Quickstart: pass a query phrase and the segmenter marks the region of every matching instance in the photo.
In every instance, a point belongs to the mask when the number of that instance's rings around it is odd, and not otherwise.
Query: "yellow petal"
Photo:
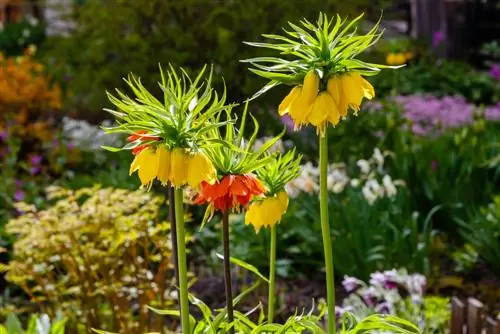
[[[157,148],[157,152],[159,155],[159,165],[157,178],[163,185],[167,184],[169,180],[171,159],[171,153],[165,146],[161,146]]]
[[[193,188],[199,188],[201,182],[204,181],[211,183],[215,182],[216,176],[216,171],[210,160],[201,152],[199,152],[190,156],[189,159],[188,169],[187,176],[187,183]]]
[[[305,99],[300,96],[293,101],[288,108],[288,112],[290,116],[298,128],[301,125],[306,123],[308,116],[311,112],[312,104],[307,103]]]
[[[304,82],[303,87],[301,92],[301,96],[307,104],[312,104],[315,100],[319,90],[319,85],[320,81],[319,77],[316,72],[317,71],[311,70],[306,75],[304,79]]]
[[[347,116],[348,107],[342,88],[342,83],[339,76],[335,76],[328,80],[327,87],[327,91],[333,99],[337,107],[337,112],[342,116]],[[338,123],[335,115],[332,115],[331,120],[329,117],[329,121],[334,125]]]
[[[142,185],[150,185],[156,177],[158,173],[159,161],[159,154],[152,149],[153,148],[149,148],[142,151],[139,155],[141,155],[141,163],[138,169],[138,174]]]
[[[302,88],[298,86],[295,86],[283,100],[280,104],[278,110],[279,115],[282,116],[287,113],[288,113],[288,108],[291,103],[298,97],[302,94],[301,93]]]
[[[389,53],[386,57],[386,63],[389,65],[394,65],[395,61],[394,56],[396,56],[392,53]]]
[[[170,182],[176,187],[181,187],[186,183],[188,168],[188,157],[184,149],[180,148],[174,148],[171,152],[170,176],[169,177]]]
[[[360,75],[354,72],[352,73],[344,74],[340,76],[342,93],[343,98],[345,98],[345,102],[348,107],[352,108],[355,112],[359,111],[362,99],[364,95],[364,92],[360,82]]]
[[[330,96],[327,92],[321,92],[316,99],[312,105],[311,112],[308,116],[307,121],[311,124],[318,127],[324,124],[327,118],[327,108],[329,107],[327,99],[331,100],[333,105],[333,101]]]
[[[364,95],[365,98],[370,99],[374,98],[375,96],[375,92],[373,86],[365,79],[361,77],[361,84],[363,89]]]

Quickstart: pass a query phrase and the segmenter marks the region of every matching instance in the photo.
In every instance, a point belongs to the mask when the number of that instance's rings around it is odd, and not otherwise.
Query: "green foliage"
[[[405,95],[423,93],[431,93],[436,96],[457,95],[464,96],[468,101],[480,104],[494,104],[500,99],[500,87],[488,73],[478,71],[471,66],[465,63],[452,61],[441,60],[436,63],[430,63],[426,61],[419,62],[408,66],[397,71],[382,71],[381,74],[371,79],[371,83],[376,89],[377,95],[380,97],[391,95]]]
[[[448,331],[451,318],[451,311],[450,302],[449,298],[436,296],[429,297],[424,297],[425,333],[433,334],[444,333]]]
[[[106,1],[90,0],[84,6],[75,7],[76,12],[71,14],[71,19],[75,21],[75,29],[68,38],[53,38],[44,46],[46,57],[59,77],[71,79],[71,104],[97,113],[106,102],[104,91],[116,87],[125,88],[120,79],[130,71],[143,78],[143,84],[149,89],[153,89],[160,78],[150,73],[156,73],[158,63],[170,62],[176,66],[182,65],[192,74],[208,63],[213,63],[218,75],[223,68],[224,79],[228,86],[229,100],[240,100],[254,93],[262,83],[258,78],[246,75],[246,64],[237,63],[239,59],[256,57],[260,52],[241,43],[241,41],[255,40],[262,32],[277,33],[289,22],[301,18],[316,19],[319,11],[343,13],[342,15],[358,13],[364,8],[372,8],[373,2],[367,0],[335,1],[312,0],[299,4],[293,2],[268,0],[247,1],[241,0],[226,2],[173,1],[166,3],[162,0],[139,0],[130,2],[121,0]],[[222,76],[217,75],[217,85],[222,86]],[[381,13],[377,10],[373,16],[378,17]],[[157,89],[155,96],[162,93]]]
[[[465,272],[469,271],[475,267],[478,261],[479,255],[477,251],[469,244],[465,244],[462,248],[454,251],[451,255],[452,260],[454,261],[455,267],[454,269],[458,272]]]
[[[169,283],[173,276],[171,265],[171,243],[169,235],[170,224],[160,219],[159,212],[165,201],[161,197],[140,191],[117,190],[110,188],[85,188],[75,191],[52,187],[47,189],[48,199],[55,203],[46,210],[37,210],[32,206],[20,203],[16,207],[23,214],[7,223],[6,231],[18,237],[13,247],[12,259],[6,267],[6,280],[20,286],[44,313],[54,316],[60,310],[69,320],[68,326],[73,334],[79,326],[111,329],[132,333],[142,333],[147,329],[161,328],[161,324],[150,321],[143,305],[169,305],[172,301],[170,295],[172,288]],[[137,303],[139,312],[135,315],[130,307]]]
[[[459,220],[460,227],[460,231],[464,239],[476,249],[480,256],[493,270],[496,274],[500,274],[500,264],[498,261],[498,254],[500,254],[500,196],[495,196],[489,205],[481,208],[475,212],[472,212],[469,219],[465,220]]]
[[[39,46],[45,39],[45,27],[33,18],[22,21],[18,23],[10,23],[8,24],[0,30],[0,52],[1,52],[8,56],[18,56],[23,54],[23,52],[28,46],[32,45]]]
[[[5,326],[0,325],[0,334],[65,334],[66,319],[59,317],[59,316],[54,319],[52,324],[49,317],[45,314],[41,315],[41,316],[34,314],[29,318],[27,328],[23,329],[21,322],[18,317],[14,314],[9,314],[6,319]]]

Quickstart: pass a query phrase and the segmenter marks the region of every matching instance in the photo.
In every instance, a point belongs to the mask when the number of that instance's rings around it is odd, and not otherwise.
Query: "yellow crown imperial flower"
[[[211,161],[207,157],[203,152],[197,152],[189,157],[188,165],[187,180],[188,185],[193,188],[198,189],[202,181],[212,184],[216,181],[217,172]]]
[[[187,180],[188,168],[188,154],[186,154],[186,150],[182,148],[174,148],[171,153],[171,159],[169,179],[173,186],[180,187],[185,184]]]
[[[371,99],[376,95],[373,86],[358,73],[352,72],[330,78],[327,85],[327,90],[332,97],[337,102],[338,110],[341,116],[346,116],[350,107],[356,115],[359,110],[363,98]]]
[[[339,122],[340,116],[339,112],[338,107],[335,103],[333,97],[326,91],[324,91],[319,94],[314,103],[312,107],[311,112],[308,118],[308,122],[313,125],[317,127],[317,132],[322,134],[328,121],[335,125]]]
[[[215,168],[207,157],[201,151],[191,155],[183,148],[176,148],[169,150],[165,145],[159,145],[155,148],[150,146],[137,154],[130,167],[130,175],[137,171],[142,185],[150,187],[156,177],[163,185],[169,182],[174,186],[179,187],[189,184],[192,188],[199,188],[201,182],[205,181],[212,184],[215,180],[216,174]]]
[[[251,203],[247,211],[245,217],[245,224],[247,225],[252,224],[257,234],[262,227],[270,227],[276,225],[281,219],[286,212],[289,200],[286,191],[282,191],[273,197],[267,197],[260,201]]]

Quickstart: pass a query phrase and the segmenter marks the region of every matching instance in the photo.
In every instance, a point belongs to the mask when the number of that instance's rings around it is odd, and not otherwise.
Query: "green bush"
[[[0,52],[1,52],[8,56],[15,56],[22,55],[24,50],[30,45],[39,46],[45,39],[45,27],[36,20],[37,19],[31,19],[22,21],[18,23],[10,23],[6,25],[3,30],[0,30]]]
[[[465,240],[467,240],[474,248],[478,253],[480,258],[484,260],[493,270],[498,275],[500,275],[500,264],[498,260],[498,256],[500,253],[500,196],[495,196],[492,202],[487,206],[481,208],[476,212],[471,215],[470,219],[464,220],[460,220],[460,231]]]
[[[436,63],[432,63],[424,61],[409,65],[396,71],[382,71],[380,75],[370,78],[374,86],[379,97],[391,95],[405,95],[423,93],[430,93],[437,96],[456,95],[464,96],[468,101],[476,103],[489,105],[498,102],[500,95],[500,85],[486,72],[480,72],[467,63],[452,61],[440,60]]]
[[[219,87],[223,76],[228,90],[229,100],[242,100],[257,91],[264,81],[248,73],[247,65],[237,61],[263,54],[241,42],[259,40],[262,32],[278,32],[286,23],[302,17],[316,19],[318,12],[359,13],[364,8],[372,8],[373,0],[334,1],[312,0],[304,2],[266,0],[246,1],[180,1],[144,0],[128,1],[118,0],[106,1],[90,0],[78,8],[74,17],[76,28],[69,38],[57,38],[48,42],[45,47],[47,60],[59,77],[71,81],[72,105],[98,113],[107,102],[104,91],[125,86],[120,78],[132,72],[140,76],[147,89],[154,89],[159,78],[151,73],[158,73],[158,63],[165,65],[171,63],[185,67],[189,71],[197,71],[206,63],[213,63]],[[286,93],[284,89],[275,96],[281,97]],[[372,17],[379,18],[378,10]],[[279,98],[272,101],[276,105]],[[387,1],[377,1],[382,4]]]
[[[5,268],[7,281],[20,286],[41,311],[53,317],[60,311],[68,320],[68,327],[71,333],[77,333],[83,329],[98,328],[129,333],[143,333],[148,330],[161,330],[163,323],[151,319],[145,306],[150,305],[161,307],[169,306],[173,302],[171,281],[174,277],[171,265],[171,242],[169,236],[170,223],[159,219],[159,210],[165,203],[161,197],[140,191],[117,190],[110,188],[85,188],[75,191],[53,187],[48,189],[48,198],[56,203],[46,210],[37,210],[31,206],[20,203],[17,207],[22,214],[8,223],[6,231],[18,237],[13,246],[12,259]]]

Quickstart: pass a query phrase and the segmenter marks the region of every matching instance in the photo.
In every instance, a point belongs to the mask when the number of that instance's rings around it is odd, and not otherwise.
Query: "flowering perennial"
[[[201,190],[199,196],[195,199],[195,203],[200,204],[211,203],[215,209],[224,212],[230,209],[237,211],[246,206],[254,196],[258,196],[263,194],[265,190],[260,181],[251,173],[248,173],[243,175],[226,175],[221,180],[211,184],[205,181],[201,182]]]
[[[341,117],[346,117],[349,110],[353,110],[355,115],[359,110],[363,98],[372,99],[375,95],[374,87],[362,76],[376,75],[382,68],[395,68],[390,66],[368,63],[355,58],[378,41],[382,34],[378,29],[378,23],[365,35],[356,35],[357,23],[363,15],[358,16],[348,24],[339,17],[332,19],[321,13],[316,25],[306,20],[301,20],[301,27],[290,23],[291,31],[285,30],[287,36],[275,35],[262,35],[277,42],[275,43],[246,43],[252,46],[277,50],[283,55],[291,56],[296,59],[273,57],[261,57],[243,60],[253,65],[252,72],[269,80],[261,90],[255,94],[254,98],[281,84],[294,86],[280,104],[278,111],[281,116],[288,114],[294,122],[296,130],[308,124],[316,127],[318,133],[323,136],[328,124],[337,125]]]

